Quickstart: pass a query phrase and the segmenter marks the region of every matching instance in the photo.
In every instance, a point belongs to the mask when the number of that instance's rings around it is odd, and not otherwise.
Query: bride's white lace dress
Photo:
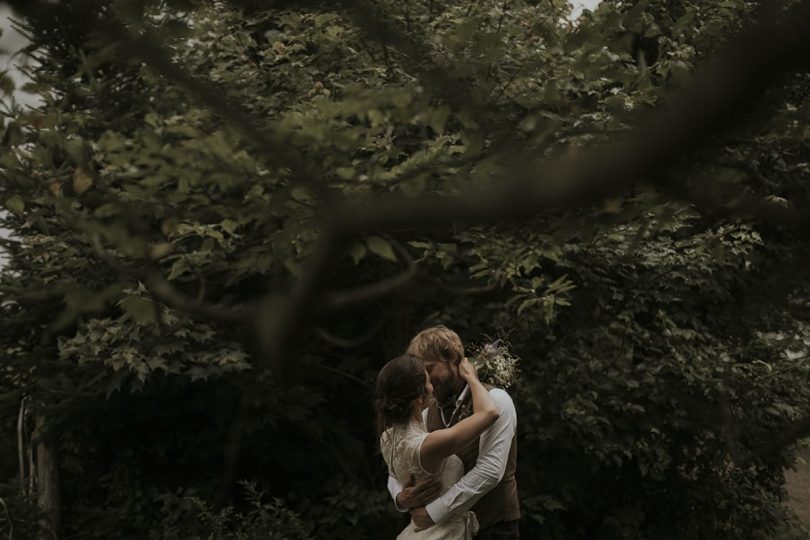
[[[438,473],[431,474],[423,469],[420,458],[420,448],[428,433],[421,422],[413,420],[406,425],[393,426],[383,433],[380,440],[381,451],[391,473],[403,486],[409,481],[412,474],[419,480],[431,476],[439,476],[443,493],[464,475],[462,460],[454,455],[445,459]],[[409,539],[430,540],[471,540],[473,535],[478,532],[478,522],[473,512],[466,512],[460,515],[448,517],[444,522],[416,533],[413,521],[398,535],[397,540]]]

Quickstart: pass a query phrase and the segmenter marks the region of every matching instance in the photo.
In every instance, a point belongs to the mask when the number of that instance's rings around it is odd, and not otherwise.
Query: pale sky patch
[[[25,62],[26,58],[20,55],[13,54],[28,44],[28,40],[22,35],[12,28],[11,18],[13,14],[7,5],[0,5],[0,28],[2,32],[0,36],[0,70],[8,70],[9,74],[14,81],[17,89],[14,94],[14,99],[20,104],[33,104],[37,102],[37,97],[19,90],[21,86],[27,82],[26,76],[18,69],[19,65]],[[5,265],[4,251],[0,247],[0,269]],[[9,234],[8,230],[0,228],[0,236],[7,238]]]
[[[12,12],[8,6],[0,5],[0,28],[3,32],[0,36],[0,70],[7,70],[14,81],[17,88],[13,96],[17,102],[23,104],[34,104],[38,102],[38,96],[26,93],[18,89],[29,80],[18,68],[30,60],[24,56],[14,54],[29,43],[27,39],[13,28],[11,22]]]
[[[581,14],[584,9],[594,10],[601,0],[574,0],[569,2],[573,7],[571,15],[571,19],[574,20],[578,18]]]

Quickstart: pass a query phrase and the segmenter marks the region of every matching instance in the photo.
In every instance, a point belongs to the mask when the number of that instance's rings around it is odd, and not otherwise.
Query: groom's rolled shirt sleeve
[[[482,496],[492,489],[501,481],[506,469],[510,447],[517,427],[517,416],[511,397],[503,389],[493,389],[489,392],[501,413],[496,422],[481,435],[479,445],[479,455],[475,466],[471,469],[455,484],[436,500],[426,506],[426,510],[435,524],[443,521],[447,516],[469,510]]]

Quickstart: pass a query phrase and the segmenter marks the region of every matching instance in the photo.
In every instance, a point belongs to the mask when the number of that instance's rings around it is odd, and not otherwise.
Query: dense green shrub
[[[179,497],[173,494],[161,496],[163,507],[161,511],[164,521],[150,533],[149,538],[156,540],[186,540],[219,539],[248,540],[265,537],[269,540],[306,540],[311,537],[310,529],[297,514],[286,508],[281,500],[265,501],[263,493],[259,492],[253,484],[244,483],[246,500],[249,510],[242,512],[235,511],[230,505],[215,512],[204,500],[191,496]]]

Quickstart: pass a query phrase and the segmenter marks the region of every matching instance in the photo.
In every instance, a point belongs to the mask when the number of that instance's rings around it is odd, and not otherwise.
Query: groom
[[[388,487],[398,509],[410,511],[412,519],[419,529],[427,528],[442,521],[450,514],[471,510],[475,512],[480,525],[477,540],[519,540],[519,502],[515,477],[516,459],[516,433],[517,419],[513,402],[505,391],[486,385],[500,412],[498,420],[475,441],[457,454],[464,464],[465,475],[437,499],[439,488],[437,479],[427,479],[402,487],[393,476],[389,476]],[[411,340],[406,353],[422,358],[434,389],[435,401],[422,413],[428,431],[445,428],[456,423],[460,418],[450,419],[457,399],[465,384],[458,371],[458,366],[465,354],[458,334],[443,326],[436,326],[422,331]]]

